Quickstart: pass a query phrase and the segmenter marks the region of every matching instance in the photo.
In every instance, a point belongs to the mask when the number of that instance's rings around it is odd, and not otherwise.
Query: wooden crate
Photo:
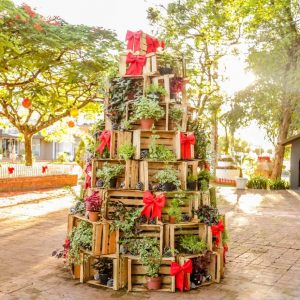
[[[112,204],[120,202],[123,204],[126,209],[134,209],[143,208],[143,196],[144,192],[143,191],[133,190],[108,190],[106,191],[105,202],[105,213],[104,215],[107,220],[112,220],[113,214],[115,212],[115,208]]]
[[[119,159],[118,154],[118,150],[121,145],[125,143],[132,143],[132,132],[128,131],[117,131],[113,130],[111,134],[110,149],[110,158],[113,159]]]
[[[170,224],[166,224],[164,228],[165,230],[164,237],[165,235],[165,246],[170,248],[171,249],[175,249],[179,248],[177,246],[178,240],[180,236],[189,235],[194,235],[198,236],[201,240],[204,240],[207,244],[207,250],[212,250],[212,235],[210,226],[207,225],[202,223],[188,222],[189,223]]]
[[[211,259],[211,261],[208,267],[208,273],[211,277],[211,280],[200,285],[196,288],[201,288],[201,287],[209,285],[213,283],[219,283],[220,281],[220,260],[221,262],[220,255],[216,252],[212,252]],[[178,259],[178,263],[181,265],[183,265],[186,261],[190,259],[192,260],[203,255],[199,254],[201,255],[191,255],[179,256]],[[187,274],[187,276],[190,286],[190,275],[192,274]]]
[[[193,206],[194,210],[198,210],[198,208],[203,207],[201,206],[206,205],[210,206],[210,196],[209,191],[198,191],[198,197],[194,197]],[[194,217],[197,219],[199,218],[195,215]]]
[[[146,287],[146,281],[145,277],[146,273],[146,269],[139,260],[139,257],[129,256],[128,259],[128,291],[139,291],[143,292],[148,291]],[[170,266],[173,261],[175,261],[175,258],[162,258],[161,266],[160,269],[160,273],[162,277],[162,288],[156,291],[159,292],[175,292],[175,277],[170,275]]]
[[[79,264],[71,264],[70,268],[71,274],[73,279],[80,279],[80,275],[81,265]]]
[[[184,192],[185,196],[183,199],[183,204],[180,205],[181,210],[182,214],[186,214],[192,217],[192,211],[194,200],[194,199],[198,197],[198,192],[194,192],[186,191]],[[170,205],[172,200],[177,193],[184,193],[182,192],[164,192],[166,199],[165,207],[162,210],[162,221],[166,223],[167,222],[169,222],[169,217],[167,213],[168,208]]]
[[[168,149],[173,151],[177,159],[180,159],[180,135],[175,131],[155,131],[155,133],[151,132],[153,131],[148,131],[134,130],[133,133],[133,144],[136,148],[135,155],[135,159],[140,159],[140,154],[141,150],[149,150],[151,139],[152,134],[159,135],[159,138],[156,140],[157,144],[161,144],[166,146]]]
[[[124,165],[125,168],[121,175],[117,177],[117,188],[121,188],[120,187],[123,182],[125,184],[124,188],[127,189],[131,188],[135,188],[138,181],[138,162],[133,160],[129,160],[105,159],[94,159],[92,162],[92,187],[96,187],[96,175],[97,169],[101,169],[103,166],[105,162],[107,162],[114,165],[120,164]]]
[[[82,264],[81,262],[80,283],[86,283],[98,287],[103,287],[110,288],[114,290],[118,290],[125,287],[127,284],[128,271],[127,268],[128,267],[127,258],[123,257],[116,257],[108,255],[102,256],[112,260],[113,262],[113,286],[109,287],[100,283],[99,281],[94,279],[94,276],[97,272],[97,270],[93,269],[93,264],[97,261],[96,257],[86,255],[82,252],[81,257]]]
[[[180,188],[184,190],[186,189],[187,167],[187,166],[186,162],[181,161],[171,162],[165,163],[167,162],[157,161],[140,161],[139,166],[139,181],[143,183],[144,185],[144,190],[149,190],[149,184],[153,184],[151,185],[159,183],[155,177],[156,173],[161,170],[168,166],[179,171],[179,179],[181,183],[181,184]]]
[[[109,222],[92,222],[84,217],[75,215],[68,214],[68,234],[70,234],[73,228],[77,226],[80,222],[84,221],[91,224],[93,228],[92,247],[92,251],[86,251],[84,252],[89,253],[94,256],[98,256],[102,255],[113,254],[118,255],[119,247],[117,247],[119,239],[119,232],[115,231],[111,232],[110,230],[110,226]]]

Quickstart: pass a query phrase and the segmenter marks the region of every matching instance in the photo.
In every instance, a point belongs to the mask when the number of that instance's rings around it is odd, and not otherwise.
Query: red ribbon
[[[46,173],[47,169],[48,171],[48,166],[42,166],[42,172],[43,174]]]
[[[145,55],[141,55],[137,56],[132,54],[133,53],[129,53],[127,54],[126,63],[129,64],[130,64],[126,72],[126,75],[141,75],[143,70],[143,66],[145,65],[146,61],[146,57]]]
[[[222,232],[224,232],[224,225],[222,221],[223,220],[219,220],[218,224],[216,225],[211,226],[212,235],[216,238],[216,245],[218,246],[220,241],[221,233]]]
[[[14,167],[8,167],[8,172],[9,174],[13,174],[13,173],[15,169]]]
[[[187,273],[192,273],[192,262],[189,258],[181,267],[178,263],[172,261],[171,266],[170,275],[172,276],[176,276],[176,288],[177,288],[182,292],[185,290],[190,290],[189,282],[188,280]]]
[[[157,52],[157,49],[160,45],[159,41],[155,38],[151,37],[150,35],[146,35],[147,49],[147,53],[146,51],[147,55],[149,53],[153,53]]]
[[[156,216],[159,219],[161,219],[162,208],[165,206],[165,196],[163,193],[157,196],[153,195],[150,191],[145,191],[143,197],[144,208],[143,209],[141,213],[141,215],[145,215],[147,219],[150,219],[150,215],[151,216],[153,220]]]
[[[182,133],[180,133],[181,152],[181,158],[184,159],[191,159],[191,145],[194,145],[195,143],[195,137],[194,133],[193,133],[188,136],[186,134]]]
[[[128,41],[127,45],[127,49],[130,50],[134,51],[132,52],[140,51],[140,40],[142,33],[142,31],[133,32],[128,30],[126,36],[126,40]]]
[[[85,177],[85,181],[84,188],[86,189],[91,188],[91,175],[90,177],[89,172],[93,171],[92,170],[92,164],[88,164],[84,171],[86,175]]]
[[[102,155],[105,148],[106,146],[110,151],[110,146],[111,132],[106,130],[103,130],[99,138],[100,144],[97,148],[96,151],[99,151],[101,155]]]
[[[68,239],[66,239],[63,248],[64,246],[64,258],[66,259],[68,257],[68,253],[70,248],[71,241]]]

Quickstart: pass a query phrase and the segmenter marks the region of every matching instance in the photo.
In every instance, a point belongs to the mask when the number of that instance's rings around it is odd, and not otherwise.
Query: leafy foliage
[[[149,152],[148,159],[150,160],[169,161],[175,161],[176,159],[175,154],[164,145],[162,144],[157,144],[157,140],[158,140],[160,136],[155,134],[152,134],[150,138]]]
[[[201,253],[207,249],[207,244],[203,241],[197,236],[193,235],[185,235],[180,237],[180,240],[179,245],[181,250],[182,248],[182,252],[186,252],[190,254],[197,254]]]
[[[97,178],[101,178],[104,182],[104,187],[109,187],[111,179],[115,178],[121,174],[124,170],[125,168],[124,166],[120,164],[114,165],[107,162],[106,161],[103,165],[102,169],[98,169],[96,172],[96,176]]]
[[[134,146],[130,143],[123,143],[118,149],[118,155],[120,159],[129,160],[127,159],[132,159],[133,155],[134,157],[135,150],[135,146]]]
[[[219,220],[219,212],[217,208],[208,206],[209,205],[203,205],[203,206],[198,208],[197,210],[193,210],[193,213],[196,214],[200,222],[209,225],[209,226],[217,224]]]
[[[159,182],[160,184],[169,183],[173,183],[175,186],[179,187],[181,183],[180,182],[179,177],[179,173],[177,170],[173,169],[170,167],[166,167],[165,169],[161,170],[156,173],[155,177]]]
[[[176,222],[179,223],[182,219],[181,207],[179,206],[182,205],[184,203],[185,195],[183,194],[178,194],[180,193],[176,194],[175,194],[171,201],[171,203],[169,207],[167,209],[167,213],[168,215],[176,218]]]
[[[247,187],[249,188],[258,189],[266,189],[268,188],[269,180],[268,178],[261,176],[252,176],[247,183]]]
[[[134,111],[134,118],[135,120],[146,119],[151,119],[158,120],[164,116],[164,110],[162,109],[157,101],[152,99],[148,97],[140,97],[133,103]]]
[[[282,179],[276,179],[274,180],[270,180],[269,182],[269,186],[271,190],[282,190],[289,189],[290,187],[289,183],[286,181]]]

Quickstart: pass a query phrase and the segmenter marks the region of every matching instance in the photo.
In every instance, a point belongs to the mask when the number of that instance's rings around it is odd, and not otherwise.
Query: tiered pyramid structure
[[[164,43],[142,32],[127,32],[128,52],[120,57],[120,76],[112,81],[110,88],[110,95],[105,104],[105,128],[96,135],[97,144],[95,156],[86,169],[86,179],[84,196],[86,204],[79,214],[78,209],[71,211],[68,217],[68,241],[65,247],[65,256],[68,256],[73,244],[76,229],[84,223],[90,232],[81,238],[91,238],[91,243],[87,246],[81,242],[76,262],[72,264],[72,275],[83,283],[111,288],[115,290],[125,288],[129,291],[148,291],[147,279],[151,274],[162,279],[159,291],[175,292],[177,290],[188,290],[219,282],[224,273],[224,268],[226,245],[222,242],[225,232],[224,226],[225,222],[224,216],[219,215],[216,206],[214,189],[198,180],[199,174],[206,164],[202,161],[194,158],[195,134],[188,129],[193,117],[193,108],[189,105],[186,93],[187,80],[184,59],[170,58],[163,51]],[[149,129],[142,129],[140,120],[136,118],[137,107],[134,103],[143,97],[158,104],[164,115],[154,122],[154,126]],[[101,204],[100,210],[96,214],[96,221],[92,221],[92,209],[86,206],[96,198]],[[170,172],[176,177],[173,181],[166,175],[162,171]],[[113,170],[118,175],[112,176],[108,174]]]

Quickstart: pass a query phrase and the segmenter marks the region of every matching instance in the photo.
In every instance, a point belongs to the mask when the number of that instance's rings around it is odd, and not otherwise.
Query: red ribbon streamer
[[[128,41],[127,45],[127,49],[130,50],[134,51],[132,52],[140,51],[140,40],[142,33],[142,31],[133,32],[128,30],[126,36],[126,40]]]
[[[42,166],[42,172],[43,174],[46,173],[47,169],[48,171],[48,166]]]
[[[85,177],[85,181],[84,188],[86,189],[91,188],[91,175],[90,177],[89,172],[93,171],[92,170],[92,164],[88,164],[85,169],[85,171],[84,171],[86,175]]]
[[[178,263],[172,261],[171,266],[170,275],[172,276],[176,276],[176,288],[177,288],[182,292],[185,290],[190,290],[189,282],[188,280],[187,273],[192,273],[192,262],[189,258],[181,267]]]
[[[13,173],[15,169],[14,167],[8,167],[8,172],[9,174],[13,174]]]
[[[143,209],[141,213],[141,215],[145,215],[147,219],[150,219],[150,215],[151,216],[153,220],[156,216],[159,219],[161,219],[162,208],[165,206],[165,196],[163,193],[157,196],[153,195],[150,191],[145,191],[143,197],[144,208]]]
[[[223,256],[224,260],[224,264],[226,264],[226,252],[228,252],[228,248],[229,249],[227,244],[226,242],[223,246],[224,250],[224,255]]]
[[[146,62],[146,57],[145,55],[141,55],[137,56],[132,54],[133,53],[129,53],[127,54],[126,63],[130,65],[129,66],[126,72],[126,75],[141,75],[143,70],[143,68]]]
[[[95,150],[100,152],[100,155],[102,155],[105,148],[106,146],[110,151],[110,144],[111,136],[111,132],[106,130],[103,130],[99,138],[100,144],[97,148],[97,149]]]
[[[66,259],[68,257],[68,253],[70,248],[71,241],[68,239],[66,239],[64,245],[64,258]]]
[[[211,226],[212,235],[216,238],[216,244],[218,247],[221,237],[221,233],[224,232],[224,225],[222,221],[223,220],[219,220],[218,224],[216,225]]]
[[[180,133],[181,152],[181,158],[184,159],[191,159],[191,145],[194,145],[195,143],[195,137],[194,133],[193,133],[188,136],[186,134],[182,133]]]

